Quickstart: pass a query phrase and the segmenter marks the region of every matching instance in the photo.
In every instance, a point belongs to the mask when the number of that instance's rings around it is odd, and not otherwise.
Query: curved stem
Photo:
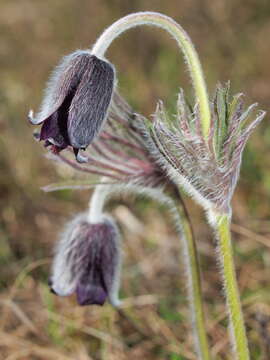
[[[206,86],[200,61],[197,53],[190,38],[189,37],[182,27],[171,18],[162,14],[154,12],[138,12],[124,17],[114,23],[102,33],[95,44],[92,49],[92,53],[99,57],[103,58],[107,49],[114,39],[118,37],[120,34],[129,29],[141,25],[151,25],[162,28],[169,32],[177,42],[184,55],[189,71],[192,82],[195,92],[196,100],[199,104],[200,117],[203,136],[204,134],[205,140],[208,136],[210,125],[210,106]]]
[[[90,222],[97,222],[102,216],[104,204],[112,197],[118,194],[133,193],[137,195],[148,197],[168,206],[173,215],[177,230],[179,232],[182,243],[182,248],[183,260],[188,283],[188,295],[190,311],[192,319],[192,326],[195,343],[196,352],[199,360],[210,360],[209,348],[205,326],[203,310],[199,265],[196,246],[191,226],[186,209],[181,197],[179,190],[177,188],[174,194],[175,201],[170,197],[166,195],[159,190],[155,189],[147,189],[139,186],[129,185],[105,185],[101,184],[96,187],[89,204],[89,214],[88,218]]]
[[[230,230],[230,217],[225,214],[211,214],[211,216],[214,221],[218,244],[218,250],[223,278],[224,288],[229,316],[230,322],[230,330],[231,340],[233,344],[233,348],[237,360],[246,360],[250,359],[248,345],[245,328],[240,299],[235,270],[234,266],[233,253]]]
[[[112,192],[112,186],[110,185],[102,184],[98,184],[95,188],[95,189],[90,199],[89,206],[88,216],[88,220],[91,224],[100,223],[103,217],[103,211],[105,204]],[[106,182],[106,178],[104,176],[101,181],[105,183]]]

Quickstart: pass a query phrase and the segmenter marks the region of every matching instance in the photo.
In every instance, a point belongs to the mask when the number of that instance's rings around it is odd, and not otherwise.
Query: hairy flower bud
[[[107,297],[115,307],[118,303],[118,294],[121,260],[119,245],[119,233],[115,224],[111,218],[105,216],[100,223],[92,224],[89,223],[85,214],[81,214],[68,224],[57,247],[52,269],[52,275],[49,282],[53,293],[62,296],[67,296],[76,293],[79,305],[87,305],[94,304],[103,305]]]
[[[45,140],[45,146],[52,145],[54,151],[58,152],[70,145],[72,146],[77,156],[79,149],[85,149],[93,140],[99,131],[107,115],[112,96],[114,84],[114,69],[112,65],[106,61],[98,58],[87,51],[80,51],[75,52],[64,58],[53,74],[49,82],[40,111],[34,119],[32,112],[30,112],[29,118],[33,125],[43,123],[39,138],[41,140]]]
[[[211,209],[223,213],[230,213],[230,203],[238,179],[243,151],[248,138],[264,117],[265,111],[259,111],[255,116],[253,112],[257,104],[251,105],[245,110],[241,94],[230,97],[230,83],[223,87],[218,85],[212,104],[211,124],[207,141],[204,137],[197,105],[192,110],[187,103],[183,91],[179,94],[177,106],[177,116],[172,118],[168,116],[161,102],[157,108],[153,122],[142,119],[141,123],[144,131],[146,143],[150,152],[155,156],[156,160],[167,172],[173,182],[180,185],[200,204],[207,210]]]

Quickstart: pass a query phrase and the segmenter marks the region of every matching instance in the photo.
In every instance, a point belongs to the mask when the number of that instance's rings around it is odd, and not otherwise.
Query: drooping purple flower
[[[87,219],[86,215],[83,214],[78,216],[68,224],[57,247],[52,269],[52,275],[49,282],[52,292],[61,296],[67,296],[76,293],[79,305],[87,305],[94,304],[103,305],[107,298],[114,305],[118,305],[118,293],[121,261],[119,245],[119,234],[116,226],[111,218],[105,216],[101,222],[96,224],[90,224]]]
[[[98,58],[87,51],[80,50],[66,56],[54,72],[49,82],[41,108],[36,117],[30,111],[29,118],[32,124],[42,124],[39,140],[45,140],[45,146],[51,145],[54,152],[58,152],[64,149],[68,146],[72,146],[77,156],[79,149],[85,149],[93,140],[101,128],[103,123],[106,118],[108,109],[111,101],[114,84],[114,69],[112,65],[106,61]]]

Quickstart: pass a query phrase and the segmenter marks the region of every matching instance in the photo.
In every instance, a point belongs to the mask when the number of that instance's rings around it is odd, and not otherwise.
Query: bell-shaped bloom
[[[79,305],[87,305],[94,304],[103,305],[107,298],[113,306],[119,305],[118,295],[120,274],[121,260],[119,245],[119,233],[115,224],[111,218],[105,216],[100,223],[90,224],[87,219],[86,215],[83,214],[78,216],[68,224],[63,234],[57,247],[52,268],[52,273],[49,284],[53,293],[62,296],[67,296],[76,293]]]
[[[87,51],[79,50],[68,56],[66,56],[54,72],[49,82],[41,108],[38,114],[34,118],[32,110],[28,116],[32,124],[42,124],[39,140],[45,140],[45,146],[52,145],[53,152],[58,152],[70,145],[77,156],[79,149],[85,149],[93,140],[100,130],[107,115],[113,92],[115,75],[113,66],[106,61],[98,58]]]

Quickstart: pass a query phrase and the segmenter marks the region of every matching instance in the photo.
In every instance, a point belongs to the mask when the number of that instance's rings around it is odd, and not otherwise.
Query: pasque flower
[[[119,245],[119,234],[115,222],[109,217],[104,215],[103,219],[98,223],[90,224],[85,214],[80,214],[67,224],[56,249],[52,270],[52,275],[49,282],[52,292],[61,296],[67,296],[76,293],[79,305],[87,305],[94,304],[103,305],[107,298],[113,305],[117,305],[118,301],[118,291],[121,259]]]
[[[53,152],[58,152],[70,145],[72,146],[77,156],[79,149],[85,149],[92,141],[99,131],[107,115],[107,111],[109,107],[113,91],[114,83],[114,67],[109,63],[91,54],[90,51],[82,51],[80,50],[66,56],[54,72],[49,82],[41,108],[36,117],[30,111],[29,118],[33,124],[43,124],[38,138],[45,141],[45,146],[52,145]],[[78,156],[78,160],[83,159]]]
[[[119,283],[120,256],[118,246],[119,238],[115,223],[102,214],[105,204],[114,192],[135,189],[140,194],[150,193],[159,200],[164,198],[163,190],[176,190],[181,187],[203,206],[215,231],[230,322],[233,350],[237,359],[249,360],[249,353],[233,261],[233,255],[230,234],[231,200],[239,175],[243,150],[250,135],[266,114],[261,111],[254,116],[254,104],[244,109],[241,93],[231,97],[229,86],[218,86],[213,101],[209,101],[207,89],[198,55],[189,37],[179,24],[169,17],[154,12],[143,12],[129,15],[117,21],[104,31],[90,51],[79,51],[65,58],[56,71],[50,83],[40,112],[35,119],[29,114],[33,124],[43,123],[39,139],[51,146],[55,153],[54,160],[61,161],[80,171],[106,177],[97,184],[90,202],[88,215],[80,215],[69,224],[57,248],[50,284],[53,292],[63,296],[76,293],[79,304],[103,304],[108,296],[111,304],[117,304],[117,292]],[[104,58],[105,53],[112,41],[125,31],[133,27],[146,24],[160,27],[168,31],[177,42],[183,54],[190,73],[195,95],[195,105],[192,109],[188,104],[182,90],[178,97],[176,116],[168,116],[162,104],[158,106],[152,122],[134,113],[114,89],[114,68]],[[197,358],[206,360],[210,359],[201,298],[200,277],[196,248],[186,216],[186,212],[181,203],[174,206],[174,201],[166,200],[179,215],[176,226],[181,230],[188,277],[189,299],[192,311]],[[58,153],[69,145],[73,147],[78,161],[87,160],[87,165],[78,164],[67,156]],[[84,149],[91,143],[84,159],[79,155],[79,149]],[[48,188],[52,190],[71,186],[61,185]],[[100,131],[108,112],[107,125]],[[87,180],[86,185],[91,187],[94,183]],[[181,199],[177,190],[176,200]],[[184,218],[182,227],[180,216]],[[74,188],[81,188],[75,183]]]

